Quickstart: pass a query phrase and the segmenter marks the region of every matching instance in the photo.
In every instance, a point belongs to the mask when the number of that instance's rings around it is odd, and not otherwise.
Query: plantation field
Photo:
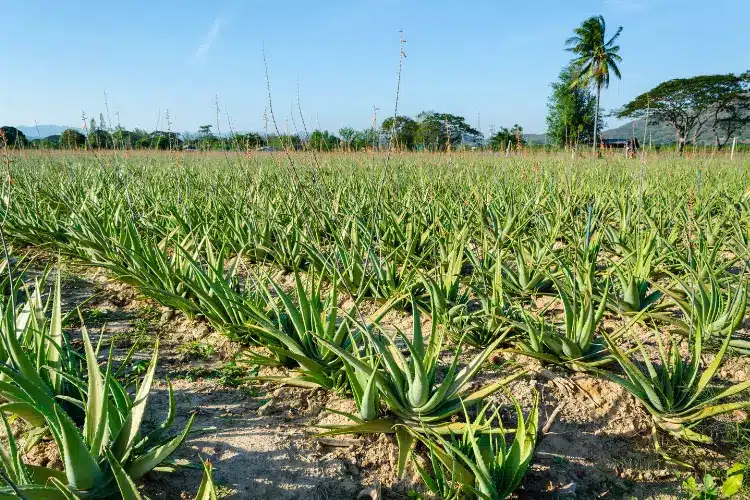
[[[750,499],[750,471],[750,357],[750,157],[649,155],[629,160],[616,153],[600,159],[571,158],[569,153],[532,155],[360,153],[174,154],[91,153],[47,154],[23,152],[2,156],[10,179],[3,187],[4,241],[0,399],[8,421],[2,465],[12,483],[29,494],[67,491],[76,497],[212,498],[199,459],[210,460],[219,498],[350,498],[379,485],[380,498],[541,498],[698,498],[709,475],[721,494]],[[172,466],[187,459],[198,468]]]

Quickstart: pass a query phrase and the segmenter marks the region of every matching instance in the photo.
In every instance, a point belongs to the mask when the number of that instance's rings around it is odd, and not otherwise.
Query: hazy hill
[[[643,142],[644,136],[644,128],[646,133],[646,144],[650,141],[654,144],[670,144],[675,143],[676,137],[674,128],[670,125],[665,123],[655,124],[649,124],[646,129],[644,119],[640,119],[602,132],[602,137],[607,138],[628,138],[634,136]],[[698,137],[698,142],[702,144],[713,144],[715,138],[712,130],[708,129],[702,132]],[[747,127],[737,134],[738,139],[750,139],[750,127]],[[692,141],[692,134],[687,140]]]
[[[640,119],[633,122],[629,122],[617,127],[602,131],[602,138],[629,138],[635,135],[640,142],[644,140],[645,119]],[[665,123],[659,124],[649,124],[646,130],[646,144],[650,141],[655,145],[674,144],[676,140],[674,128],[670,125]],[[545,144],[545,134],[524,134],[524,139],[530,144]],[[713,144],[714,140],[713,132],[709,129],[702,132],[698,138],[699,143],[704,144]],[[738,139],[746,141],[750,139],[750,125],[737,134]],[[692,142],[692,134],[688,139]]]
[[[81,131],[76,127],[53,125],[40,125],[36,126],[32,125],[33,126],[21,126],[15,127],[19,130],[30,140],[39,138],[43,138],[55,135],[60,135],[64,130],[71,128]]]

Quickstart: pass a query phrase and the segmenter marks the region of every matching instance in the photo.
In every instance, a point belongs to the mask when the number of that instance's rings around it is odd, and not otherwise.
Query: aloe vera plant
[[[445,333],[439,329],[434,316],[430,335],[426,343],[422,329],[419,309],[413,297],[414,324],[411,339],[399,330],[398,339],[406,345],[409,352],[408,358],[402,354],[396,340],[385,335],[378,335],[367,329],[362,329],[363,338],[367,340],[367,349],[361,353],[356,349],[352,352],[348,352],[324,340],[320,340],[343,359],[359,409],[359,416],[346,414],[355,424],[331,427],[325,434],[330,435],[353,433],[395,432],[399,423],[411,426],[427,425],[442,432],[449,432],[457,427],[446,420],[460,411],[462,405],[478,403],[524,373],[521,369],[499,381],[470,392],[469,387],[475,375],[499,343],[499,339],[476,355],[465,367],[459,370],[458,364],[461,353],[461,343],[457,346],[452,360],[442,378],[438,379],[440,355],[444,347]],[[381,401],[386,405],[389,414],[381,417],[379,407]],[[403,432],[399,436],[400,441],[409,443]],[[400,447],[404,458],[409,445]]]
[[[61,289],[59,271],[49,300],[42,301],[42,287],[39,279],[35,280],[34,286],[26,288],[24,303],[14,309],[14,301],[9,300],[0,304],[0,358],[4,366],[21,374],[56,397],[60,398],[60,402],[77,422],[83,418],[79,408],[64,399],[78,396],[78,390],[68,377],[80,377],[80,360],[63,331],[63,327],[71,313],[64,315],[61,309]],[[43,426],[45,420],[17,397],[18,388],[11,383],[0,384],[0,397],[5,401],[0,406],[0,410],[11,410],[33,425]],[[12,294],[22,296],[17,289],[20,283],[16,282],[12,287]],[[41,278],[46,279],[46,272]],[[0,380],[7,382],[3,376]]]
[[[107,269],[160,303],[209,321],[214,328],[253,347],[261,355],[292,370],[289,379],[320,376],[323,385],[350,387],[359,410],[355,424],[396,433],[401,444],[409,441],[396,424],[423,425],[437,431],[459,431],[463,424],[442,419],[422,422],[443,412],[424,413],[416,386],[427,387],[429,398],[453,385],[440,383],[452,365],[423,357],[424,378],[411,351],[419,351],[410,334],[397,333],[395,338],[338,305],[334,327],[330,327],[327,286],[335,280],[341,299],[348,290],[364,309],[374,302],[434,313],[444,351],[469,344],[491,347],[512,326],[529,351],[570,367],[590,369],[611,356],[599,338],[599,307],[608,301],[609,315],[623,313],[629,322],[658,313],[658,319],[677,319],[669,306],[682,300],[684,325],[674,321],[688,338],[701,329],[704,343],[720,347],[729,330],[734,330],[727,350],[740,351],[742,338],[735,325],[746,318],[745,294],[731,276],[747,257],[748,171],[716,156],[710,173],[697,163],[654,158],[636,170],[629,161],[608,157],[605,168],[583,160],[584,169],[557,158],[470,159],[462,155],[404,157],[397,168],[385,168],[371,154],[321,157],[314,167],[298,161],[294,172],[279,167],[271,157],[238,162],[179,157],[179,169],[169,160],[140,157],[134,162],[122,157],[105,168],[92,157],[77,155],[58,162],[19,155],[8,168],[13,180],[13,199],[0,197],[8,235],[19,243],[48,248]],[[50,349],[37,361],[35,344],[50,336],[49,319],[46,327],[22,330],[6,319],[5,331],[18,330],[20,349],[31,362],[24,370],[40,372],[43,387],[51,388],[51,377],[62,381],[55,402],[81,426],[86,414],[79,386],[51,373],[64,372],[72,380],[86,380],[78,366],[86,356],[61,351],[59,363]],[[319,273],[325,282],[315,316],[301,311],[303,301],[312,301],[312,285],[286,292],[290,308],[280,295],[267,293],[246,275],[274,273],[281,269]],[[563,304],[564,322],[512,316],[542,294],[555,294]],[[568,284],[561,262],[578,264],[577,277],[586,286]],[[289,337],[300,347],[306,368],[284,352]],[[660,280],[662,268],[687,283],[689,291]],[[20,410],[16,382],[2,387]],[[291,309],[299,311],[304,328],[296,328]],[[344,340],[334,338],[341,323],[347,323]],[[457,398],[472,396],[467,386]],[[619,343],[622,331],[608,336]],[[702,283],[705,300],[693,281]],[[453,408],[453,397],[440,403]],[[430,372],[430,362],[442,365]]]
[[[463,285],[461,278],[462,270],[466,260],[466,247],[468,240],[468,226],[464,226],[458,234],[440,239],[438,247],[439,257],[439,263],[436,267],[434,278],[425,276],[424,281],[432,299],[431,306],[437,307],[437,311],[441,314],[449,313],[449,309],[464,304],[468,300],[469,294],[468,288]]]
[[[8,445],[7,450],[0,445],[0,465],[4,473],[3,479],[6,483],[5,487],[0,487],[0,500],[23,498],[29,500],[77,500],[81,497],[72,492],[65,484],[66,477],[63,472],[38,466],[27,464],[23,461],[14,437],[4,414],[0,413],[8,439]],[[115,478],[118,488],[117,493],[121,498],[131,500],[140,500],[144,498],[138,490],[136,486],[121,466],[116,465],[116,459],[111,456]],[[210,461],[202,461],[203,469],[203,476],[194,500],[217,500],[218,494],[213,480],[212,465]],[[109,460],[112,453],[108,453]]]
[[[663,311],[667,304],[657,305],[663,295],[662,291],[652,289],[651,282],[659,278],[655,270],[659,263],[667,258],[667,253],[657,254],[657,234],[653,229],[634,243],[635,248],[627,252],[619,262],[613,262],[612,268],[620,286],[621,293],[620,297],[614,297],[614,307],[619,312],[632,314],[647,309],[649,310],[649,317],[654,318],[658,312]]]
[[[710,385],[725,357],[731,337],[726,335],[721,347],[705,370],[701,367],[705,333],[699,327],[693,330],[690,339],[690,353],[687,358],[680,353],[677,340],[669,336],[665,342],[659,334],[655,335],[659,350],[658,364],[652,361],[642,343],[634,337],[642,364],[636,364],[630,353],[624,351],[622,347],[605,333],[603,333],[612,354],[624,371],[624,377],[607,371],[601,374],[622,387],[638,399],[651,416],[655,427],[683,440],[702,443],[712,443],[712,438],[693,429],[709,418],[739,409],[750,407],[750,399],[731,399],[750,390],[750,381],[746,381],[721,390],[715,390]]]
[[[553,285],[553,281],[549,277],[549,272],[554,260],[551,248],[538,239],[527,241],[520,240],[512,246],[515,263],[514,267],[506,263],[500,263],[503,269],[507,287],[519,295],[530,294],[549,291]]]
[[[324,272],[352,294],[358,298],[372,293],[371,284],[373,277],[368,264],[369,258],[366,237],[360,237],[359,224],[351,224],[351,232],[345,239],[335,234],[331,257],[325,254],[312,245],[307,245],[305,249],[314,267],[320,272]]]
[[[557,283],[558,294],[564,310],[564,322],[560,326],[548,323],[543,316],[539,317],[527,312],[523,312],[523,322],[516,322],[518,328],[524,332],[517,341],[518,349],[508,351],[527,355],[547,362],[564,365],[575,370],[585,371],[595,366],[609,362],[602,338],[596,335],[606,309],[610,283],[604,283],[602,297],[597,297],[589,274],[582,278],[581,273],[575,274],[568,266],[562,265],[563,275],[566,279],[565,285]]]
[[[254,333],[264,339],[263,345],[272,353],[273,357],[265,356],[253,350],[248,350],[247,359],[251,363],[275,366],[284,366],[295,369],[296,375],[289,377],[259,377],[258,380],[268,380],[305,387],[318,386],[330,389],[342,388],[346,381],[342,362],[335,352],[320,341],[323,339],[348,351],[352,333],[355,329],[353,316],[339,313],[339,296],[335,280],[328,294],[324,297],[322,276],[311,275],[306,286],[299,274],[295,273],[295,286],[299,303],[295,303],[291,295],[285,292],[277,282],[270,280],[273,292],[268,291],[268,299],[273,312],[267,319],[249,327]]]
[[[494,263],[491,267],[489,277],[482,271],[478,283],[472,287],[477,301],[458,305],[450,310],[447,320],[449,331],[453,337],[475,347],[482,348],[486,347],[499,338],[509,342],[512,332],[518,329],[514,326],[513,321],[518,321],[520,314],[508,295],[502,268],[500,263],[503,253],[493,257]],[[476,258],[472,258],[474,265],[481,269],[483,263]]]
[[[262,247],[265,253],[269,255],[273,261],[289,271],[306,267],[306,255],[304,249],[305,238],[301,229],[302,225],[296,220],[294,220],[282,225],[283,224],[274,225],[270,230],[271,244],[267,247]]]
[[[261,344],[272,353],[272,357],[266,356],[253,349],[248,349],[246,359],[251,363],[272,366],[282,366],[294,369],[295,375],[288,377],[257,377],[256,379],[277,382],[305,387],[317,386],[341,391],[346,383],[343,361],[328,344],[348,352],[359,337],[359,320],[364,320],[368,326],[380,320],[390,309],[397,298],[384,304],[367,318],[356,316],[357,304],[353,304],[348,312],[340,309],[337,282],[333,281],[327,295],[323,290],[325,283],[322,275],[308,274],[306,285],[299,274],[295,272],[295,285],[297,302],[274,281],[270,280],[271,290],[267,290],[268,303],[272,312],[266,318],[259,318],[256,324],[248,325],[249,330],[263,340]]]
[[[113,376],[111,356],[104,370],[99,366],[95,350],[89,338],[86,328],[82,326],[87,378],[83,379],[53,364],[43,368],[74,386],[78,392],[78,398],[56,394],[54,384],[48,384],[32,361],[14,340],[12,334],[5,337],[14,361],[14,365],[0,364],[1,389],[8,403],[2,405],[2,412],[17,415],[32,425],[46,425],[60,451],[64,467],[64,477],[56,471],[35,468],[35,473],[52,479],[54,485],[41,488],[33,483],[30,488],[36,492],[62,491],[65,498],[108,498],[117,491],[132,486],[132,482],[165,461],[184,440],[192,425],[192,416],[182,433],[170,439],[162,439],[173,423],[175,414],[173,393],[169,383],[169,409],[166,419],[151,433],[142,436],[140,429],[151,390],[158,358],[158,342],[153,353],[150,365],[133,399]],[[67,402],[82,410],[84,414],[83,429],[79,428],[60,403]],[[16,473],[25,483],[27,475],[20,464],[16,464]]]
[[[748,280],[745,268],[739,275],[739,282],[733,290],[731,286],[722,285],[714,273],[708,273],[706,279],[700,279],[698,272],[689,272],[689,280],[677,278],[682,293],[676,293],[672,288],[665,291],[672,297],[684,314],[684,319],[674,321],[683,335],[689,335],[692,328],[698,328],[704,337],[704,341],[716,343],[716,339],[722,339],[729,335],[729,347],[743,354],[750,354],[750,339],[739,338],[734,335],[742,325],[747,310],[748,296]]]
[[[506,242],[515,240],[518,233],[525,229],[530,217],[529,213],[534,207],[535,199],[527,200],[524,204],[516,203],[510,195],[505,195],[507,196],[498,198],[504,203],[497,203],[487,204],[482,211],[482,216],[484,224],[488,227],[495,243],[502,245],[506,244]]]
[[[514,431],[505,430],[497,409],[488,418],[486,414],[489,405],[484,406],[473,421],[465,414],[466,424],[462,433],[448,437],[430,432],[418,433],[411,430],[413,437],[423,443],[429,450],[435,477],[430,476],[419,466],[418,471],[431,490],[439,486],[444,498],[474,497],[489,500],[499,500],[508,498],[520,485],[532,460],[537,440],[538,428],[538,410],[539,396],[535,393],[535,400],[527,418],[524,417],[518,401],[511,396],[518,425]],[[506,434],[514,435],[510,445],[506,442]]]

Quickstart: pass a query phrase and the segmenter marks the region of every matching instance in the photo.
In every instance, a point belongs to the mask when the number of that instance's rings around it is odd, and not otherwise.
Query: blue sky
[[[372,122],[374,105],[379,108],[378,120],[393,113],[400,29],[407,43],[398,113],[412,116],[425,109],[462,114],[474,125],[480,112],[482,130],[519,123],[528,132],[543,132],[549,84],[569,58],[562,45],[575,27],[589,15],[603,14],[612,32],[621,24],[622,81],[614,81],[602,97],[603,108],[615,108],[666,79],[718,72],[740,72],[749,68],[750,0],[548,0],[506,2],[479,0],[473,2],[369,0],[315,2],[301,1],[135,1],[107,2],[28,0],[0,0],[6,49],[0,59],[0,123],[20,125],[43,124],[80,125],[82,110],[90,117],[105,113],[106,91],[111,123],[119,120],[124,127],[167,128],[164,116],[168,109],[174,131],[196,130],[200,124],[216,124],[215,95],[221,106],[220,128],[228,131],[227,113],[235,130],[262,130],[267,97],[261,46],[267,53],[275,115],[281,128],[301,128],[296,102],[298,78],[303,114],[308,127],[335,130],[347,125],[362,129]]]

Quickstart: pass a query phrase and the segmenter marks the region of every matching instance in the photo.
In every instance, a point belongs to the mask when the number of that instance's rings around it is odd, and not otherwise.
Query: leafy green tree
[[[133,146],[134,148],[139,149],[151,149],[152,145],[152,139],[148,135],[144,135],[137,138]]]
[[[419,127],[419,123],[407,116],[396,116],[385,119],[382,124],[381,128],[385,141],[389,141],[393,133],[393,146],[398,149],[410,150],[415,148],[415,140]]]
[[[623,60],[619,55],[620,46],[615,44],[624,28],[619,27],[616,32],[610,39],[606,41],[606,24],[603,16],[595,16],[584,21],[581,26],[574,30],[575,35],[566,41],[567,50],[577,55],[574,61],[575,65],[581,69],[571,85],[575,87],[592,85],[596,90],[596,101],[594,119],[592,147],[595,151],[596,146],[601,89],[609,86],[611,72],[619,79],[621,74],[617,64]]]
[[[516,143],[522,145],[526,143],[526,142],[523,138],[523,128],[519,125],[518,124],[514,124],[510,131],[513,135],[516,140]]]
[[[59,147],[60,143],[60,135],[52,135],[43,138],[37,139],[30,141],[30,146],[39,149],[55,149]]]
[[[268,146],[272,147],[278,150],[282,150],[287,148],[296,150],[302,148],[302,140],[297,134],[287,135],[288,134],[277,135],[273,134],[268,136],[266,141]]]
[[[168,150],[179,149],[182,143],[177,133],[162,131],[155,131],[148,135],[151,141],[150,147],[154,149],[163,150]]]
[[[199,127],[198,134],[198,146],[203,150],[207,150],[218,149],[220,141],[218,139],[213,133],[211,129],[213,127],[210,125],[203,125]]]
[[[717,148],[721,149],[737,133],[750,125],[750,70],[738,76],[731,74],[724,76],[725,81],[723,90],[712,107],[711,118],[712,124],[711,128],[714,134]]]
[[[617,117],[648,118],[651,123],[668,123],[674,128],[679,152],[682,153],[690,133],[696,138],[703,132],[706,125],[717,130],[728,127],[730,133],[747,118],[746,109],[748,86],[748,78],[746,74],[740,75],[726,74],[724,75],[707,75],[669,80],[638,96],[619,110]],[[739,110],[732,110],[733,106],[740,106]]]
[[[463,142],[464,139],[471,141],[480,141],[483,134],[466,123],[465,117],[444,113],[438,113],[430,111],[425,111],[417,115],[418,127],[415,137],[415,142],[425,148],[432,150],[444,150],[448,148],[454,148]]]
[[[256,149],[265,145],[265,141],[261,135],[257,133],[248,133],[244,134],[235,134],[232,139],[233,147],[243,151],[248,150],[252,150]]]
[[[343,144],[344,148],[348,150],[352,149],[354,140],[357,133],[356,130],[350,127],[342,127],[338,132]]]
[[[600,133],[602,125],[595,117],[596,111],[596,99],[590,88],[582,86],[574,86],[573,82],[581,70],[572,62],[561,70],[558,81],[551,83],[552,93],[547,102],[548,114],[546,119],[547,125],[547,133],[552,142],[561,147],[566,147],[582,142],[593,141],[592,131],[596,122],[596,134]]]
[[[133,132],[129,131],[122,127],[118,125],[112,133],[112,137],[115,148],[124,149],[133,147],[137,137],[133,137]]]
[[[508,144],[512,144],[513,136],[508,128],[504,127],[500,127],[498,131],[490,136],[489,141],[489,146],[491,150],[498,151],[504,151],[507,147]]]
[[[520,125],[516,124],[510,129],[502,126],[497,132],[490,137],[489,144],[490,149],[497,151],[506,151],[508,146],[518,148],[526,144],[526,142],[523,138],[523,129]]]
[[[331,151],[337,149],[340,141],[338,137],[326,131],[314,130],[310,136],[309,145],[312,149],[319,151]]]
[[[0,127],[0,146],[6,145],[10,148],[22,148],[28,146],[29,142],[24,133],[16,128],[11,126]]]
[[[111,134],[105,130],[99,128],[89,132],[88,139],[88,147],[99,149],[110,149],[114,147],[113,139]]]
[[[507,127],[500,127],[495,133],[490,136],[488,143],[489,148],[494,151],[504,151],[507,149],[508,145],[512,145],[515,139],[513,134],[511,132]]]
[[[62,132],[60,139],[60,147],[67,149],[77,149],[84,146],[86,142],[86,136],[77,130],[73,129],[67,129]]]
[[[379,147],[380,135],[379,130],[372,128],[369,128],[356,132],[351,144],[352,149],[359,151],[360,150],[364,150],[371,148]]]

